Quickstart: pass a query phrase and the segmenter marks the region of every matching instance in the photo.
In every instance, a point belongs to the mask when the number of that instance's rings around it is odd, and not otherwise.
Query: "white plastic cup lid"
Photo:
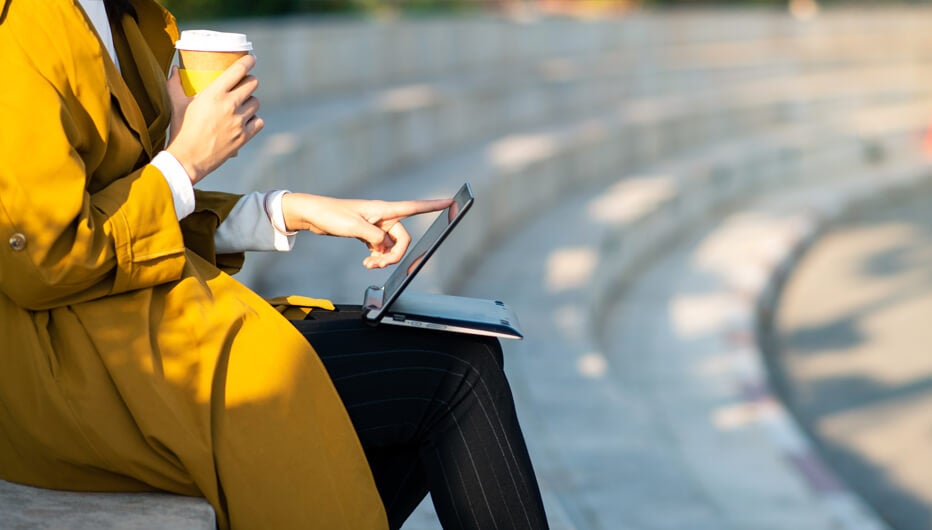
[[[251,51],[253,48],[252,43],[248,41],[246,34],[220,32],[209,30],[186,30],[181,33],[180,39],[175,44],[176,49],[194,51],[223,52]]]

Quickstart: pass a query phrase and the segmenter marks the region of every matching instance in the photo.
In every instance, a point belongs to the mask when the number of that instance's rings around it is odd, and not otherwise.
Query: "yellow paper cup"
[[[217,32],[209,30],[186,30],[181,33],[180,39],[176,42],[175,46],[179,54],[179,72],[182,84],[187,95],[192,96],[200,92],[210,84],[232,64],[252,50],[252,43],[248,41],[245,34]]]
[[[180,79],[186,95],[193,96],[200,92],[222,74],[224,70],[205,70],[179,69]]]

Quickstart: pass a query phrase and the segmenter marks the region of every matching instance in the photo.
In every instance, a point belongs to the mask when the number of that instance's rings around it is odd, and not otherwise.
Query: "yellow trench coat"
[[[207,498],[217,511],[221,529],[345,528],[355,530],[386,527],[384,512],[358,439],[324,369],[309,344],[272,306],[223,272],[237,269],[243,256],[215,256],[213,232],[238,197],[197,191],[197,212],[178,224],[170,191],[161,173],[147,162],[164,144],[170,109],[164,87],[177,30],[173,17],[151,0],[134,0],[138,21],[128,16],[111,24],[122,69],[121,76],[76,0],[0,0],[0,198],[0,478],[47,488],[102,491],[164,490]]]

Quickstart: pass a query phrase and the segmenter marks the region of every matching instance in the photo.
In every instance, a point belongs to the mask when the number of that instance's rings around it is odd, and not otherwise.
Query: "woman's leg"
[[[314,312],[307,320],[295,322],[320,355],[348,411],[367,454],[392,527],[398,529],[429,490],[444,529],[539,529],[548,528],[538,486],[517,419],[510,389],[502,369],[502,353],[497,339],[387,326],[371,327],[362,320],[358,307],[341,307],[335,312]]]

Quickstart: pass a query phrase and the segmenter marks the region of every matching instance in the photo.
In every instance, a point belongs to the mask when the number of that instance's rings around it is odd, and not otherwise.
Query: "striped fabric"
[[[367,455],[393,529],[399,527],[429,491],[444,529],[546,529],[547,524],[538,486],[514,408],[511,391],[502,368],[503,362],[501,347],[496,339],[388,326],[371,327],[364,322],[357,307],[342,306],[335,311],[314,311],[304,320],[294,322],[320,355],[351,417]]]

